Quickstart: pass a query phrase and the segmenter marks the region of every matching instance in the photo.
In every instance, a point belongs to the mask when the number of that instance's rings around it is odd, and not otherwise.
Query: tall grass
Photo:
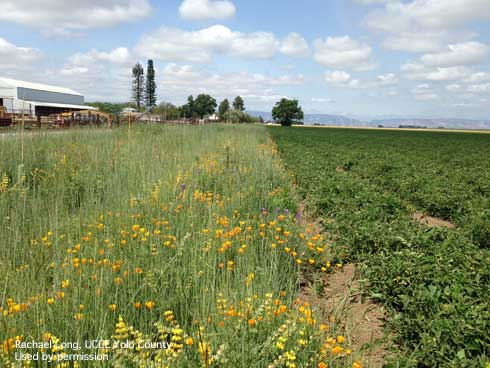
[[[4,344],[0,362],[17,367],[15,353],[36,351],[15,348],[16,341],[52,341],[51,353],[109,353],[109,361],[93,363],[80,362],[80,366],[231,367],[315,366],[325,364],[348,364],[350,351],[339,340],[329,336],[331,326],[323,325],[309,305],[297,299],[301,267],[305,264],[319,264],[328,261],[321,237],[296,223],[296,208],[288,178],[280,166],[273,145],[262,127],[229,127],[216,125],[203,127],[141,127],[131,130],[83,130],[64,133],[26,136],[23,159],[18,136],[4,138],[0,147],[0,227],[0,282],[0,340]],[[171,345],[168,349],[117,348],[113,342],[126,340],[136,342],[164,341]],[[61,349],[61,342],[82,342],[97,339],[111,339],[111,346],[104,348]],[[37,366],[48,366],[48,362],[30,362]]]

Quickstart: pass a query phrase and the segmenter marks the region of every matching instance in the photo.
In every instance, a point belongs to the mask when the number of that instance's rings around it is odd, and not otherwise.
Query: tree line
[[[255,117],[245,112],[245,102],[241,96],[237,96],[232,103],[226,98],[218,105],[216,99],[207,94],[199,94],[195,99],[192,94],[187,98],[187,102],[181,106],[176,106],[167,102],[163,102],[157,105],[157,87],[155,79],[155,73],[153,60],[149,59],[147,63],[146,79],[143,66],[138,62],[132,67],[131,103],[115,104],[100,102],[91,103],[90,105],[97,107],[102,111],[117,114],[121,113],[124,108],[131,107],[141,111],[142,107],[150,108],[152,114],[164,116],[164,120],[197,119],[202,119],[212,117],[217,120],[233,123],[264,123],[263,119]],[[287,126],[300,122],[304,119],[304,115],[298,101],[284,98],[277,103],[272,110],[273,120]]]

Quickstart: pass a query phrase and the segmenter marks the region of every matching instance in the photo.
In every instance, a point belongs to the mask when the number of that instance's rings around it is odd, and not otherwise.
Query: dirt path
[[[362,293],[355,264],[350,264],[337,271],[322,278],[323,289],[321,293],[316,292],[316,288],[308,287],[304,289],[304,298],[319,309],[326,320],[335,323],[336,330],[344,336],[351,347],[353,352],[361,354],[361,360],[363,368],[380,368],[386,363],[385,358],[389,353],[389,340],[386,336],[384,325],[386,314],[382,306],[361,298]]]

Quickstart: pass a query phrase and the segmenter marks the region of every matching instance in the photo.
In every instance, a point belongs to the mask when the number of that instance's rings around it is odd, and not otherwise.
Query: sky
[[[136,61],[146,65],[148,59],[155,60],[158,100],[182,105],[190,94],[209,93],[219,101],[242,95],[249,110],[270,111],[275,102],[284,97],[299,99],[305,113],[341,114],[363,119],[393,117],[490,119],[490,0],[159,0],[2,0],[0,16],[0,76],[68,87],[84,94],[87,101],[124,102],[130,100],[131,70]]]

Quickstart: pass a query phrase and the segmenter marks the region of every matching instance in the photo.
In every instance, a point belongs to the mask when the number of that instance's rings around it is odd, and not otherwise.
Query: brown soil
[[[381,368],[386,362],[384,358],[389,354],[388,340],[385,335],[384,322],[386,315],[382,307],[367,300],[361,301],[361,291],[355,265],[351,264],[345,266],[340,270],[326,276],[322,280],[324,287],[322,295],[315,295],[315,291],[310,288],[304,289],[304,298],[320,309],[326,320],[335,321],[336,329],[345,336],[350,345],[353,352],[362,354],[361,360],[363,368]]]
[[[384,358],[390,354],[389,350],[391,342],[390,337],[385,333],[384,322],[386,314],[382,307],[368,300],[361,301],[361,287],[355,265],[349,263],[339,270],[327,275],[322,275],[320,282],[323,289],[319,295],[315,288],[305,279],[302,283],[301,299],[309,302],[313,306],[319,309],[325,322],[332,321],[335,326],[336,333],[341,334],[345,337],[351,348],[353,354],[359,354],[363,368],[381,368],[386,362]],[[329,239],[332,235],[325,231],[319,218],[312,217],[305,200],[301,201],[298,209],[302,214],[300,222],[304,224],[308,223],[312,225],[311,230],[316,233],[321,233]],[[334,218],[325,218],[325,222],[329,223],[333,222]]]
[[[452,229],[456,228],[456,225],[448,221],[438,218],[429,216],[422,213],[417,212],[413,214],[412,218],[419,223],[426,226],[434,228],[435,227],[443,227],[447,228]]]

